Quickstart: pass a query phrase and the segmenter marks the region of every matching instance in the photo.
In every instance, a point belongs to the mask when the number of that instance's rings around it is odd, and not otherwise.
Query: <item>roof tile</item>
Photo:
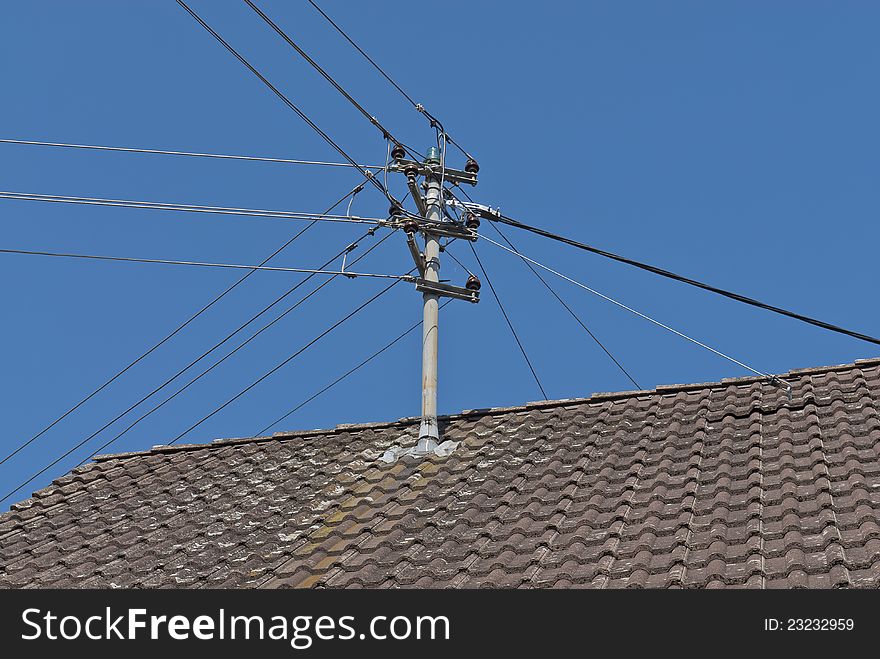
[[[461,443],[449,457],[418,460],[406,456],[390,466],[376,460],[386,449],[414,444],[418,418],[375,424],[341,424],[332,429],[284,432],[268,437],[224,439],[206,445],[162,446],[146,451],[104,456],[71,472],[0,517],[0,587],[614,587],[880,587],[880,358],[845,365],[795,370],[781,377],[792,386],[790,400],[785,389],[753,377],[555,401],[539,401],[516,407],[470,410],[440,420],[444,438]]]

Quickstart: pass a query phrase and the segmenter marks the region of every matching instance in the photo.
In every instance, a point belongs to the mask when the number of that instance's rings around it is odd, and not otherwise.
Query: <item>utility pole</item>
[[[437,421],[438,353],[439,343],[439,295],[425,290],[423,297],[423,333],[421,422],[417,452],[431,453],[439,444],[439,431]],[[424,229],[425,243],[424,258],[425,268],[424,281],[431,283],[439,283],[440,265],[440,249],[439,236],[432,232],[427,224]],[[426,175],[425,216],[429,223],[439,223],[443,218],[442,207],[443,203],[440,178],[432,172]],[[425,164],[431,164],[433,153],[430,152]],[[439,153],[435,163],[440,164]]]
[[[419,214],[406,217],[403,209],[395,206],[391,207],[391,219],[404,229],[409,249],[420,275],[416,282],[416,290],[423,293],[422,390],[419,438],[414,453],[424,455],[434,452],[440,441],[437,413],[439,327],[439,297],[450,297],[475,303],[479,301],[480,281],[472,275],[463,287],[440,282],[440,237],[472,241],[477,239],[476,229],[480,224],[475,214],[468,214],[468,220],[462,223],[445,218],[444,207],[446,203],[442,182],[476,184],[478,167],[476,162],[469,158],[464,171],[447,168],[437,147],[430,147],[423,163],[405,159],[404,148],[396,144],[391,153],[395,161],[388,169],[405,174],[409,190]],[[420,250],[416,240],[417,233],[424,235],[424,251]],[[424,176],[424,198],[417,181],[417,176]]]

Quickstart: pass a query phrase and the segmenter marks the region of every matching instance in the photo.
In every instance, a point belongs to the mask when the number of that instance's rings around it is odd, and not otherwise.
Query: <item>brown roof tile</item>
[[[462,442],[449,457],[403,458],[390,464],[377,460],[388,448],[414,444],[418,419],[378,424],[344,424],[330,430],[311,430],[106,456],[77,469],[0,516],[0,586],[257,587],[880,587],[880,359],[832,367],[803,369],[784,375],[792,394],[756,378],[595,395],[586,399],[535,402],[516,407],[469,411],[440,420],[445,439]]]

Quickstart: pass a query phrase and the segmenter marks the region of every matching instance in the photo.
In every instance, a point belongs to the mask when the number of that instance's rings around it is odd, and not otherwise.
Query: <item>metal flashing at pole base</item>
[[[427,455],[433,453],[439,445],[436,433],[438,432],[435,424],[432,429],[426,429],[426,422],[423,420],[420,430],[420,435],[425,432],[429,432],[433,431],[435,434],[433,437],[429,436],[421,436],[414,451],[414,455]]]

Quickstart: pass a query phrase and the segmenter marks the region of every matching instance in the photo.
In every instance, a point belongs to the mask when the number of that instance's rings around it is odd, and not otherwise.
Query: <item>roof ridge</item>
[[[526,402],[524,405],[467,409],[455,414],[442,415],[437,418],[446,422],[470,417],[520,412],[537,409],[548,409],[570,405],[607,401],[660,394],[665,395],[673,393],[719,387],[736,386],[766,380],[763,376],[754,375],[709,382],[659,385],[653,389],[633,390],[614,392],[596,392],[586,397]],[[419,422],[420,417],[405,417],[395,421],[337,424],[334,428],[282,431],[267,436],[216,439],[211,442],[173,445],[156,445],[147,450],[97,455],[92,458],[94,462],[141,457],[146,455],[203,450],[243,444],[260,443],[276,440],[299,439],[336,434],[358,430],[375,429],[379,430],[397,426],[403,428]],[[880,365],[880,356],[871,358],[859,359],[851,363],[794,369],[775,376],[782,379],[829,372],[841,372],[863,367]]]

